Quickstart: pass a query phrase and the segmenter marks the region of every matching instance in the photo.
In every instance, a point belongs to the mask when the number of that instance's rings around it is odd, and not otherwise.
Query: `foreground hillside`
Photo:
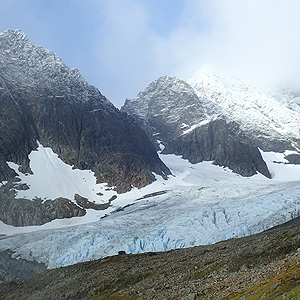
[[[157,253],[149,253],[134,255],[119,255],[115,256],[62,268],[54,269],[26,279],[0,284],[0,299],[7,299],[136,299],[261,299],[263,294],[265,299],[300,299],[300,229],[299,224],[288,224],[283,228],[275,228],[270,231],[244,238],[227,240],[213,245],[190,248]],[[299,219],[294,219],[292,223],[299,223]]]

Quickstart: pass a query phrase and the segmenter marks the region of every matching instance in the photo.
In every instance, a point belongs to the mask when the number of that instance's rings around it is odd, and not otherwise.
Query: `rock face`
[[[40,273],[43,271],[46,271],[46,267],[44,264],[40,264],[36,262],[28,261],[26,260],[13,258],[11,257],[13,253],[9,251],[4,251],[0,253],[0,284],[7,281],[11,281],[19,278],[31,276],[35,274]]]
[[[149,85],[143,92],[139,93],[136,99],[127,99],[121,110],[133,116],[144,129],[152,140],[159,144],[160,142],[164,145],[163,153],[173,153],[182,156],[194,164],[203,161],[212,161],[216,164],[230,168],[235,172],[244,176],[256,175],[257,171],[270,178],[271,177],[266,165],[262,158],[258,149],[243,133],[235,122],[228,122],[220,115],[209,116],[208,111],[218,112],[218,108],[215,104],[207,100],[201,100],[196,94],[191,86],[185,82],[174,77],[164,76]]]
[[[212,161],[218,165],[228,167],[234,172],[244,176],[252,176],[258,172],[271,179],[271,176],[265,162],[264,162],[258,149],[239,129],[239,127],[234,123],[228,123],[223,119],[217,119],[195,129],[189,133],[179,136],[174,144],[174,149],[168,151],[181,155],[193,163],[197,163],[203,161]]]
[[[28,154],[37,147],[37,140],[46,147],[50,147],[66,163],[80,169],[88,169],[94,171],[98,182],[106,182],[120,192],[128,191],[133,186],[140,188],[152,182],[155,178],[152,172],[164,176],[171,173],[166,166],[162,163],[150,141],[133,119],[122,113],[116,108],[94,87],[88,84],[80,74],[78,70],[68,68],[58,56],[52,52],[31,42],[21,30],[8,30],[0,35],[0,142],[0,181],[12,180],[16,174],[5,162],[10,161],[21,165],[21,171],[30,173]]]

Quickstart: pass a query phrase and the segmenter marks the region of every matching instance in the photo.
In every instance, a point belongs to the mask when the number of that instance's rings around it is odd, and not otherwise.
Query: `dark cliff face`
[[[269,178],[271,177],[267,167],[257,147],[241,131],[238,125],[233,122],[228,123],[220,116],[210,117],[206,112],[209,103],[203,104],[189,85],[183,81],[173,77],[165,76],[150,84],[137,98],[132,100],[128,98],[121,110],[126,112],[133,116],[144,129],[155,144],[158,139],[165,147],[162,153],[172,153],[177,155],[181,155],[192,163],[197,163],[203,161],[212,161],[216,164],[221,166],[228,167],[235,172],[243,176],[251,176],[259,172]]]
[[[116,185],[119,191],[129,190],[131,185],[141,187],[153,181],[154,177],[151,172],[162,175],[169,174],[168,170],[159,159],[153,147],[146,136],[133,120],[124,115],[116,108],[95,88],[87,84],[78,72],[70,69],[54,54],[48,50],[34,44],[20,31],[8,31],[0,36],[0,49],[2,57],[0,68],[0,98],[1,104],[0,127],[2,170],[0,180],[5,180],[7,176],[12,174],[3,161],[13,161],[26,167],[29,152],[36,148],[37,139],[45,146],[51,147],[60,157],[65,162],[81,169],[90,169],[94,171],[99,182],[108,182],[112,185]]]
[[[23,173],[30,172],[28,154],[37,147],[37,140],[45,147],[51,147],[64,162],[80,169],[89,169],[95,172],[98,182],[106,182],[120,192],[128,191],[134,186],[140,188],[155,180],[153,173],[163,176],[170,173],[167,167],[162,163],[147,136],[140,128],[133,119],[122,113],[109,102],[97,89],[86,82],[77,70],[69,69],[56,54],[31,42],[22,31],[9,31],[0,34],[0,181],[14,180],[15,172],[9,168],[6,162],[10,161],[19,164]]]
[[[271,176],[265,163],[262,158],[258,148],[246,137],[240,132],[238,126],[234,123],[228,123],[222,119],[216,119],[218,120],[213,120],[207,124],[200,127],[196,128],[191,132],[178,137],[171,146],[169,152],[181,155],[193,163],[197,163],[203,161],[212,161],[217,165],[228,167],[234,172],[244,176],[252,176],[258,172],[271,179]]]

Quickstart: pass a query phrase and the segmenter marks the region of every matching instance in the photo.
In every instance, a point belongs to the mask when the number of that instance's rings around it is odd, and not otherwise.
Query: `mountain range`
[[[53,268],[116,254],[120,251],[131,253],[162,251],[214,243],[227,239],[257,233],[297,217],[300,211],[300,126],[299,91],[290,89],[264,92],[241,81],[206,66],[187,81],[171,76],[163,76],[152,82],[133,99],[127,99],[120,111],[96,88],[87,83],[78,70],[69,68],[56,54],[34,43],[20,30],[8,30],[0,34],[0,236],[0,253],[11,267],[17,261]],[[0,279],[6,280],[6,270],[0,262]],[[23,276],[17,269],[11,279]]]

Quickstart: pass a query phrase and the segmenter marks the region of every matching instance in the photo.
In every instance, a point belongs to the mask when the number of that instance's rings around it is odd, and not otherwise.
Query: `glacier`
[[[236,174],[225,168],[214,165],[210,162],[192,164],[178,156],[160,154],[161,159],[168,165],[173,174],[167,181],[158,177],[156,182],[142,189],[136,189],[117,198],[109,209],[99,212],[93,213],[89,210],[87,216],[65,220],[56,220],[44,225],[19,228],[1,224],[0,229],[1,236],[0,251],[9,250],[13,252],[12,257],[35,261],[46,264],[50,268],[65,266],[80,262],[117,254],[122,250],[128,253],[136,253],[158,251],[166,251],[172,249],[215,243],[222,240],[254,234],[287,221],[300,215],[300,165],[285,164],[284,155],[276,153],[262,153],[274,178],[269,180],[260,174],[246,178]]]

